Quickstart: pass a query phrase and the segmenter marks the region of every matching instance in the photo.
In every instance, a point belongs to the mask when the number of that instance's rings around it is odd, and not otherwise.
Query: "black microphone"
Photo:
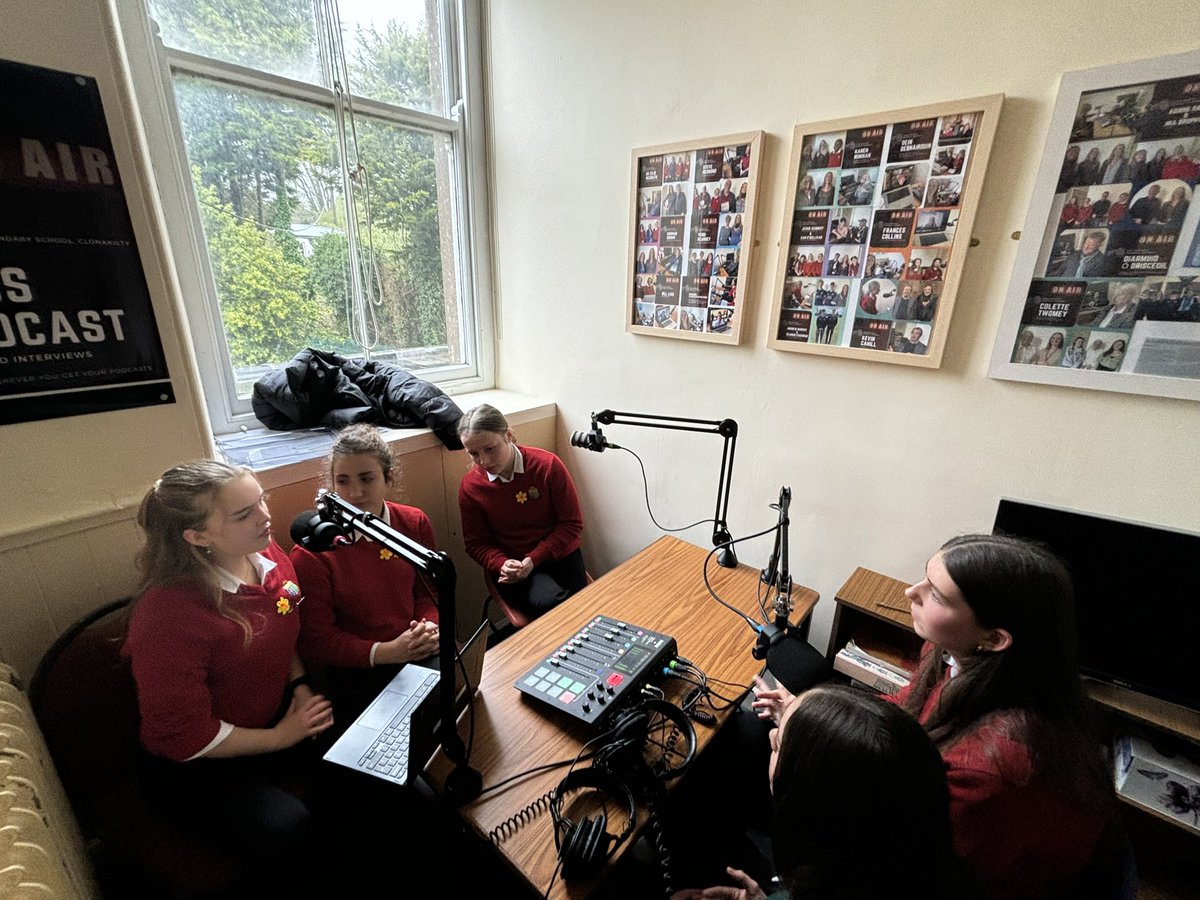
[[[323,519],[316,509],[311,509],[302,512],[294,519],[290,527],[290,536],[294,543],[311,552],[323,552],[351,542],[336,523]]]
[[[606,449],[624,449],[618,445],[610,442],[604,435],[601,429],[593,422],[593,427],[587,432],[574,432],[571,437],[570,442],[572,446],[586,449],[596,452],[602,452]]]

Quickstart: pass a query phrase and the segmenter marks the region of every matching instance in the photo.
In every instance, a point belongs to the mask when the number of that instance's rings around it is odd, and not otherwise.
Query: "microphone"
[[[290,527],[290,535],[293,542],[305,549],[315,553],[329,550],[338,546],[350,544],[351,540],[345,536],[340,527],[334,522],[323,519],[316,509],[311,509],[302,512],[294,519]]]
[[[586,432],[575,431],[572,435],[570,441],[572,446],[586,449],[596,452],[602,452],[606,449],[624,449],[618,445],[610,442],[604,435],[601,429],[593,419],[592,428]]]

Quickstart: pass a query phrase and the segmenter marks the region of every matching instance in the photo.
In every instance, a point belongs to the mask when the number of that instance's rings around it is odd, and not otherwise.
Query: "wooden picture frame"
[[[626,332],[734,345],[740,343],[750,283],[756,202],[764,132],[756,131],[635,149],[632,154],[628,284],[625,311]]]
[[[1200,196],[1200,50],[1065,73],[1062,77],[989,366],[993,378],[1089,389],[1200,400]]]
[[[932,368],[939,368],[1003,99],[1002,93],[796,126],[793,136],[787,206],[774,289],[769,346],[774,349]]]

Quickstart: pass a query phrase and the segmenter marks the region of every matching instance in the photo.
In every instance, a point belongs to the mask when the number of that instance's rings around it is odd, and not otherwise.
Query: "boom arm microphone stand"
[[[810,672],[821,669],[820,661],[814,659],[807,642],[809,619],[799,627],[790,624],[792,579],[788,567],[788,533],[791,490],[786,486],[781,488],[778,504],[779,516],[775,546],[768,566],[761,572],[761,580],[776,591],[773,607],[773,622],[763,624],[751,655],[756,659],[767,661],[767,667],[775,677],[795,694],[811,680]]]
[[[455,593],[457,577],[453,563],[445,552],[431,550],[397,531],[372,514],[363,511],[343,500],[336,493],[320,490],[315,503],[320,518],[342,530],[350,530],[370,538],[400,557],[431,578],[437,590],[439,615],[440,727],[440,745],[455,767],[446,779],[445,792],[447,798],[454,806],[460,806],[478,797],[482,787],[482,775],[470,767],[464,743],[458,733],[454,712],[455,698],[456,614]]]
[[[717,561],[722,567],[736,568],[738,564],[737,556],[731,544],[732,538],[727,525],[727,513],[738,427],[733,419],[707,420],[604,410],[591,414],[591,430],[585,433],[576,431],[571,438],[571,445],[599,452],[609,449],[624,449],[606,439],[599,425],[617,424],[674,430],[719,434],[724,440],[714,516],[713,546],[721,547]]]

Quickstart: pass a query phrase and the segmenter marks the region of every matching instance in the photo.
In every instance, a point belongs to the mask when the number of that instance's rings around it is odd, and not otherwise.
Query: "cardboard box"
[[[1196,833],[1200,833],[1200,762],[1180,756],[1173,756],[1156,750],[1146,739],[1136,735],[1124,735],[1117,739],[1114,746],[1115,782],[1118,793],[1136,804],[1175,821]]]
[[[866,686],[882,693],[893,694],[908,684],[908,679],[881,665],[854,652],[848,648],[844,648],[835,655],[833,668]]]

